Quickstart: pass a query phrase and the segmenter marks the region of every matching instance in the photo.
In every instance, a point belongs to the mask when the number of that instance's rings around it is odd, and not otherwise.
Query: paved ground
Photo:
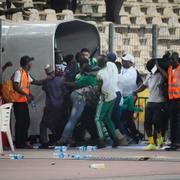
[[[142,179],[149,180],[180,180],[180,151],[172,152],[160,151],[148,152],[144,152],[141,147],[134,147],[121,148],[115,149],[109,148],[98,150],[94,152],[80,152],[75,149],[71,149],[66,153],[73,154],[90,154],[97,160],[67,160],[53,159],[53,150],[19,150],[15,153],[19,153],[25,156],[23,160],[9,160],[9,152],[5,150],[5,155],[0,157],[0,180],[27,180],[38,180],[45,179],[60,180],[64,179],[87,180],[99,180],[103,179],[108,180],[122,180],[138,180]],[[103,163],[106,167],[103,169],[93,169],[89,168],[89,164],[94,164]]]

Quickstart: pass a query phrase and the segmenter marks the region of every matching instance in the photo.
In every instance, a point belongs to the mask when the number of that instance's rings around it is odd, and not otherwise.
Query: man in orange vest
[[[28,141],[28,131],[30,123],[30,119],[28,105],[33,99],[33,97],[30,92],[30,84],[41,85],[43,80],[39,81],[32,79],[29,73],[30,70],[32,65],[31,62],[32,60],[33,62],[34,58],[27,56],[22,56],[20,62],[20,67],[14,74],[13,84],[14,88],[19,94],[20,95],[14,104],[14,111],[16,120],[15,129],[15,142],[16,148],[28,148],[32,147]]]
[[[171,139],[172,143],[170,147],[165,149],[168,151],[172,151],[176,150],[180,148],[180,63],[178,62],[179,60],[179,55],[177,52],[173,52],[170,58],[170,65],[168,69],[168,73],[167,73],[158,66],[158,68],[168,79],[168,88],[169,106],[169,115],[170,119],[171,135]]]

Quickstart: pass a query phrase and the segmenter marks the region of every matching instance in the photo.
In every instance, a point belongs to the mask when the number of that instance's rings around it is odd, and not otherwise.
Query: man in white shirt
[[[153,67],[156,67],[155,62],[154,60],[149,60],[151,61],[148,61],[146,66],[149,72],[150,72],[147,76],[145,81],[143,83],[134,93],[138,93],[148,88],[150,93],[149,94],[148,102],[146,107],[145,120],[144,124],[147,136],[148,136],[149,145],[144,149],[147,150],[156,150],[157,148],[153,135],[157,133],[157,137],[156,142],[159,148],[163,145],[162,130],[161,131],[161,127],[163,120],[165,124],[164,118],[166,101],[161,88],[160,87],[163,82],[164,82],[164,78],[161,74],[156,68],[155,72],[153,74],[152,71]]]
[[[121,98],[122,90],[122,86],[119,79],[119,72],[117,67],[115,63],[115,62],[117,58],[115,53],[111,52],[107,54],[107,60],[108,58],[107,66],[110,72],[110,70],[112,71],[107,74],[111,74],[111,81],[115,81],[112,83],[115,85],[113,85],[116,91],[116,96],[117,96],[115,101],[113,110],[112,114],[112,118],[115,125],[116,131],[118,131],[119,136],[122,136],[121,140],[121,144],[123,145],[127,145],[128,143],[126,139],[125,139],[121,133],[121,132],[123,133],[121,125],[121,117],[122,111],[120,107],[121,100],[122,98]],[[124,134],[125,136],[125,133]]]
[[[137,90],[137,82],[136,84],[137,76],[137,71],[134,66],[134,58],[131,54],[127,54],[122,57],[122,67],[123,65],[121,72],[123,87],[123,92],[122,96],[125,97],[130,96],[128,95],[132,95],[132,93],[133,93],[136,88]]]
[[[121,73],[119,76],[120,79],[123,87],[122,91],[122,95],[124,99],[128,97],[129,96],[133,95],[133,92],[137,89],[139,81],[138,83],[137,81],[138,77],[138,73],[135,67],[134,66],[134,56],[128,53],[122,56],[122,67]],[[124,121],[129,132],[129,135],[132,136],[132,137],[137,144],[141,138],[142,140],[143,135],[136,129],[135,121],[134,123],[133,117],[134,111],[127,110],[123,110],[122,117],[123,121]]]
[[[97,76],[99,80],[102,84],[101,89],[102,94],[101,95],[101,101],[99,105],[98,106],[96,114],[95,121],[97,128],[100,141],[102,141],[103,142],[105,138],[103,132],[103,124],[108,129],[113,140],[113,142],[112,147],[116,147],[120,145],[120,139],[118,139],[115,128],[114,124],[111,117],[112,117],[112,112],[116,98],[116,89],[115,87],[117,83],[117,79],[114,69],[114,65],[117,70],[116,65],[111,62],[108,62],[107,64],[107,60],[106,56],[100,56],[100,57],[98,60],[98,66],[103,69],[101,69],[98,73]]]

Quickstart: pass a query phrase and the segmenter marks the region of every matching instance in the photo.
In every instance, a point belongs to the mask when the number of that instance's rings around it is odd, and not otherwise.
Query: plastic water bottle
[[[53,158],[59,159],[63,159],[67,158],[67,154],[62,152],[60,153],[55,153],[57,152],[53,153]]]
[[[77,148],[81,151],[93,151],[97,150],[97,147],[95,146],[81,146]]]
[[[11,154],[9,155],[11,160],[20,160],[24,158],[24,156],[20,154]]]
[[[87,147],[85,146],[81,146],[77,148],[81,151],[87,151]]]
[[[78,154],[73,154],[69,156],[72,158],[70,159],[80,160],[81,158],[82,157]]]
[[[91,155],[85,155],[81,158],[84,160],[88,160],[93,156]]]
[[[97,150],[97,147],[95,146],[87,146],[87,151],[93,151]]]
[[[63,152],[67,151],[67,146],[55,146],[54,148],[54,152]]]
[[[37,110],[37,105],[34,100],[33,102],[32,100],[31,105],[32,108],[34,112],[35,111]]]

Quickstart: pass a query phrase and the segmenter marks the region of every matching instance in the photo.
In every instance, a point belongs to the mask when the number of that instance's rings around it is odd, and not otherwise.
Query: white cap
[[[130,61],[130,62],[134,63],[134,56],[128,53],[127,53],[122,56],[122,60],[126,61]]]

